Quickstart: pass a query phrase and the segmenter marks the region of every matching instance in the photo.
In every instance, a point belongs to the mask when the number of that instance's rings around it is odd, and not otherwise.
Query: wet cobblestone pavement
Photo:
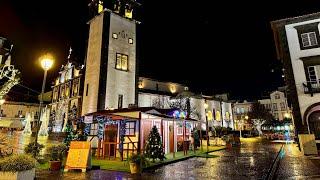
[[[298,144],[287,144],[289,145],[285,145],[285,153],[284,157],[280,162],[279,168],[277,172],[277,179],[320,179],[320,157],[306,156],[305,156],[298,150],[297,145]]]
[[[160,168],[143,173],[141,176],[135,176],[128,173],[111,171],[97,170],[93,170],[86,173],[74,172],[63,173],[46,171],[37,171],[37,179],[53,180],[60,179],[81,180],[86,179],[103,180],[107,179],[116,180],[128,180],[143,179],[147,180],[170,179],[186,179],[190,180],[195,179],[246,179],[264,179],[267,175],[268,171],[282,144],[280,143],[269,143],[257,141],[247,141],[242,143],[241,148],[235,148],[214,152],[213,155],[219,156],[215,158],[192,158],[187,160],[164,166]],[[296,144],[286,144],[285,149],[284,157],[281,161],[277,173],[276,179],[320,179],[320,158],[303,156],[299,151]]]
[[[142,176],[133,176],[128,173],[114,172],[110,171],[94,170],[87,173],[51,173],[48,171],[37,172],[37,179],[74,179],[78,180],[85,179],[150,179],[223,179],[264,179],[266,176],[272,162],[275,158],[279,149],[280,149],[281,144],[275,144],[256,142],[243,142],[241,148],[234,148],[211,153],[219,157],[214,158],[192,158],[187,160],[164,166],[155,170],[143,173]]]
[[[220,157],[207,159],[203,158],[194,158],[166,166],[158,169],[153,172],[145,173],[142,179],[256,179],[263,179],[266,177],[267,173],[281,146],[280,144],[273,144],[257,142],[243,142],[241,148],[234,148],[227,150],[211,153],[214,155],[216,155]]]

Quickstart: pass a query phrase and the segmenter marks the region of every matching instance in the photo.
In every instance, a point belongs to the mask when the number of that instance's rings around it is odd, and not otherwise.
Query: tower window
[[[117,53],[116,56],[116,69],[126,71],[128,71],[128,55],[124,55],[124,54]]]
[[[118,34],[117,33],[113,33],[112,36],[112,38],[117,39],[118,38]]]
[[[131,38],[129,38],[128,41],[129,44],[133,44],[133,39]]]
[[[305,33],[301,34],[301,39],[303,47],[305,47],[314,46],[318,44],[317,41],[316,33],[314,32],[307,32],[309,33]]]
[[[89,83],[88,85],[87,83],[86,92],[86,96],[88,96]]]
[[[118,109],[121,109],[123,105],[123,95],[119,94],[118,97]]]

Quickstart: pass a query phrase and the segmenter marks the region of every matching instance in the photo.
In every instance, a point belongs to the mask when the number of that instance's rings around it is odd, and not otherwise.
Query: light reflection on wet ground
[[[285,146],[285,153],[284,157],[280,162],[279,168],[277,174],[277,179],[320,179],[320,157],[306,156],[305,156],[298,150],[297,145],[298,144],[289,144]]]
[[[247,140],[242,143],[241,147],[234,147],[230,149],[214,152],[213,155],[219,156],[215,158],[193,158],[164,166],[160,168],[143,173],[141,176],[135,176],[128,173],[99,170],[93,170],[86,173],[76,172],[68,172],[68,173],[44,171],[37,171],[37,179],[72,179],[76,180],[89,179],[158,179],[264,179],[281,146],[281,143],[271,143],[245,139]],[[301,154],[295,144],[286,144],[285,149],[284,157],[281,161],[277,174],[277,179],[320,179],[320,159],[307,157]],[[31,141],[33,141],[33,137],[26,135],[22,135],[22,132],[13,132],[13,136],[9,133],[5,133],[14,148],[16,152],[23,152],[23,147]],[[51,144],[55,142],[49,140],[45,137],[40,137],[39,142],[44,144],[48,143]]]
[[[91,171],[86,174],[76,173],[53,174],[49,175],[48,172],[38,172],[38,177],[45,179],[51,178],[56,179],[78,179],[76,180],[85,179],[147,179],[145,180],[154,179],[264,179],[273,160],[276,156],[277,152],[280,148],[281,144],[267,144],[259,142],[244,142],[240,148],[234,148],[227,150],[220,151],[212,153],[213,154],[219,156],[215,158],[192,158],[187,160],[164,166],[160,168],[144,173],[140,176],[133,176],[127,173],[121,173],[109,171],[105,171],[97,170]]]

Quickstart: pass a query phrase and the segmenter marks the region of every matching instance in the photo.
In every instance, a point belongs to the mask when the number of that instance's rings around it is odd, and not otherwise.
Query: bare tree
[[[249,121],[258,131],[259,132],[259,136],[263,134],[262,133],[261,126],[267,122],[268,122],[272,121],[273,117],[271,113],[264,107],[266,106],[264,106],[258,102],[252,105],[252,109],[251,112],[248,113]]]

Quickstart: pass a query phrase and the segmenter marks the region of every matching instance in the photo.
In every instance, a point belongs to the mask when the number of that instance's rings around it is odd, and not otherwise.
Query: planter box
[[[33,169],[25,171],[11,172],[0,171],[0,180],[10,180],[8,179],[13,180],[34,180],[35,176],[35,168],[33,168]]]
[[[62,162],[60,161],[49,161],[50,166],[50,170],[53,171],[59,171],[61,168]]]
[[[130,163],[130,168],[131,174],[136,174],[140,172],[140,165],[135,163],[131,163],[130,161],[129,165]]]

